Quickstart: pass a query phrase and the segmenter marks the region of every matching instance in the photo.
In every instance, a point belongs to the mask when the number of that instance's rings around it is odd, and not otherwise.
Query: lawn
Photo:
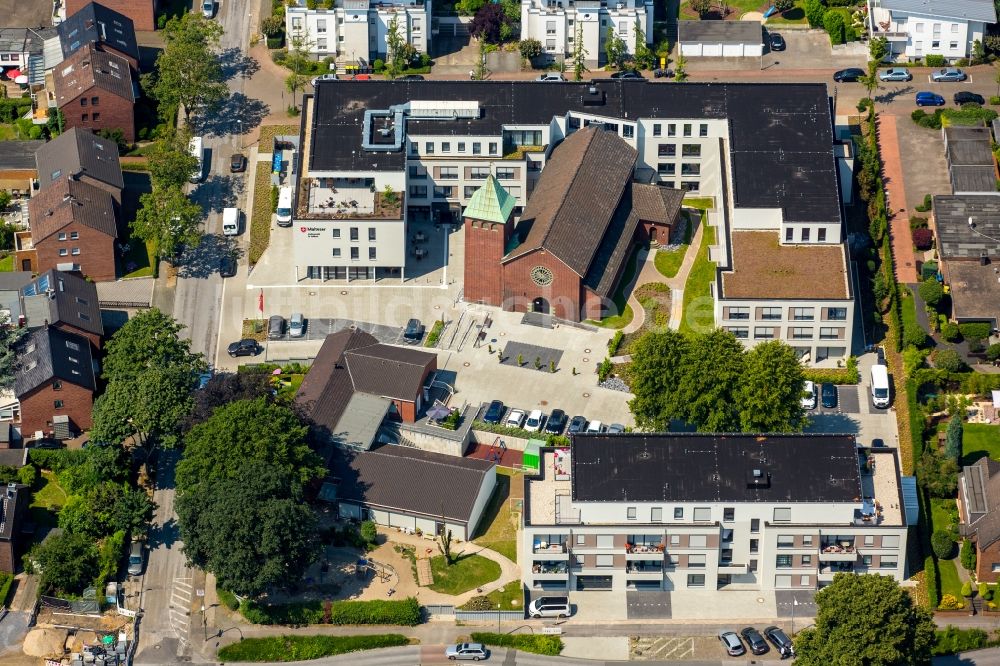
[[[962,597],[961,592],[962,584],[959,578],[956,567],[959,566],[957,557],[952,559],[944,559],[938,560],[938,566],[940,577],[940,595],[951,594],[957,599],[961,601]]]
[[[662,275],[668,278],[675,277],[682,263],[689,246],[688,244],[683,244],[676,248],[671,250],[657,250],[654,261],[657,269]]]
[[[793,8],[781,13],[776,13],[767,19],[766,24],[769,25],[794,24],[802,24],[806,23],[804,7],[804,0],[796,0]]]
[[[773,3],[757,0],[728,0],[727,4],[731,11],[727,19],[731,21],[739,19],[746,12],[757,11],[764,12]],[[804,0],[796,0],[794,7],[781,14],[774,14],[767,20],[767,24],[792,24],[805,22]],[[690,2],[684,2],[680,9],[679,18],[683,20],[698,20],[700,16],[689,6]],[[718,20],[722,16],[716,3],[711,11],[703,20]]]
[[[124,278],[149,277],[153,275],[153,265],[155,261],[153,244],[144,242],[138,238],[131,238],[128,242],[130,248],[128,253],[122,260],[122,270]]]
[[[692,332],[695,325],[700,329],[712,328],[714,322],[714,304],[711,297],[711,285],[716,277],[716,264],[709,259],[709,248],[716,243],[716,229],[706,224],[706,216],[703,214],[702,223],[704,227],[702,241],[685,285],[683,301],[683,312],[680,327],[681,332]]]
[[[297,373],[293,374],[283,374],[278,376],[280,383],[277,390],[279,397],[291,399],[295,396],[304,379],[304,374]]]
[[[434,580],[433,584],[428,587],[432,590],[445,594],[456,595],[475,589],[498,579],[501,574],[501,566],[488,558],[473,554],[464,554],[456,557],[450,566],[446,564],[444,556],[440,555],[433,557],[430,562]]]
[[[951,499],[931,498],[931,509],[932,531],[936,531],[940,530],[950,532],[956,541],[958,536],[957,511],[957,506],[955,500]]]
[[[976,424],[964,423],[963,428],[963,454],[962,465],[968,465],[985,456],[995,460],[1000,460],[1000,426],[984,424]]]
[[[490,608],[495,609],[499,606],[499,610],[522,610],[524,606],[524,596],[521,580],[514,580],[501,589],[491,592],[486,596],[490,603]],[[472,602],[467,602],[466,607],[467,605]]]
[[[491,549],[503,555],[512,561],[517,562],[517,525],[511,512],[510,505],[512,483],[521,484],[521,475],[508,468],[497,467],[496,487],[479,525],[478,535],[473,542]],[[519,487],[516,494],[520,495]]]
[[[12,253],[7,255],[0,258],[0,272],[12,272],[14,268],[14,254]]]
[[[913,296],[912,291],[907,287],[901,286],[899,292],[901,297],[900,301],[901,305],[902,320],[904,332],[910,330],[923,329],[917,321],[916,306],[916,300]]]
[[[642,248],[636,248],[633,253],[620,279],[615,293],[613,297],[614,308],[617,314],[607,316],[599,320],[586,320],[591,324],[606,328],[620,329],[629,324],[634,316],[631,306],[627,303],[629,295],[627,291],[635,277],[637,271],[639,254]]]
[[[53,527],[57,524],[57,514],[67,499],[67,494],[58,482],[54,473],[50,471],[41,471],[41,477],[32,495],[32,501],[30,505],[30,512],[35,523],[39,525]]]
[[[703,211],[714,207],[714,197],[688,197],[683,199],[683,206],[699,209]]]

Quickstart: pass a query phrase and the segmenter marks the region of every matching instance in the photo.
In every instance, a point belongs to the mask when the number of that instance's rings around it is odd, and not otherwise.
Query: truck
[[[887,408],[890,404],[890,386],[887,366],[880,364],[874,364],[871,369],[871,386],[872,402],[875,407],[880,408]]]

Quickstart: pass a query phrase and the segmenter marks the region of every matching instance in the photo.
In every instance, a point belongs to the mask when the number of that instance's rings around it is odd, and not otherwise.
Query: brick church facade
[[[684,192],[634,181],[638,151],[614,133],[592,126],[574,132],[554,149],[520,219],[514,224],[515,201],[491,175],[472,198],[463,214],[465,233],[464,300],[500,307],[509,311],[546,313],[572,322],[614,314],[612,297],[634,247],[651,241],[666,242],[680,211]]]

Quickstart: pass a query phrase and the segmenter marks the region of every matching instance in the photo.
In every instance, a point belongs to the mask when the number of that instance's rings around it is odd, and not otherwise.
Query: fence
[[[464,621],[488,623],[506,621],[514,621],[523,620],[525,616],[523,611],[460,611],[455,611],[455,619],[458,621]]]
[[[437,615],[444,615],[451,616],[455,615],[455,607],[451,605],[430,604],[424,606],[427,613],[432,616]]]

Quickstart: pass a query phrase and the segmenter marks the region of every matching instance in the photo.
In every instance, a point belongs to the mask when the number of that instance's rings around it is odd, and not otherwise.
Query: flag
[[[263,290],[262,288],[259,295],[258,304],[258,309],[263,316],[264,310],[264,297]]]

